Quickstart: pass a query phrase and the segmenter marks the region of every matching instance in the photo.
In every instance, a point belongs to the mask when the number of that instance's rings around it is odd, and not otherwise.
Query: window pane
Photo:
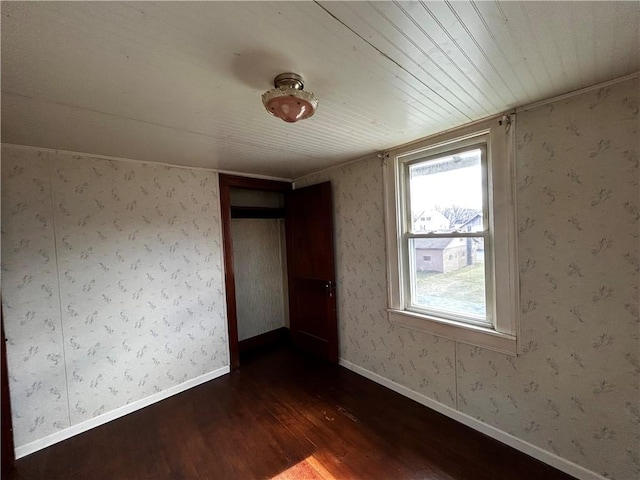
[[[487,318],[486,305],[484,250],[484,239],[480,237],[469,237],[467,238],[443,238],[413,239],[409,241],[410,252],[412,256],[410,277],[412,282],[411,289],[412,295],[411,306],[423,309],[448,312],[459,315],[478,317],[481,321]]]
[[[436,232],[440,233],[456,231],[474,232],[483,230],[483,188],[481,158],[483,150],[477,147],[472,149],[409,165],[409,182],[411,223],[410,228],[413,233]]]

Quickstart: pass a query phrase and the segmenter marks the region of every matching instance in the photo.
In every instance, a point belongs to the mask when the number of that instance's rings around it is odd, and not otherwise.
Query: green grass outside
[[[417,303],[420,305],[437,307],[472,313],[483,314],[485,301],[484,276],[484,264],[477,264],[446,273],[428,272],[417,272],[416,289]]]

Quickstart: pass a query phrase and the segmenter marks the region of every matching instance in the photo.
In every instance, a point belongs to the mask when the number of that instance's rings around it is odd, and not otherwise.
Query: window
[[[514,117],[510,116],[486,121],[388,153],[385,170],[389,284],[389,320],[397,325],[512,354],[517,354],[518,287],[513,184],[513,160],[511,135]],[[425,225],[415,221],[423,216],[427,211],[434,220]],[[436,261],[424,263],[436,253]],[[425,250],[433,252],[430,256],[422,255]]]
[[[433,210],[439,212],[445,221],[426,232],[416,230],[413,225],[404,224],[401,248],[409,285],[407,292],[407,309],[419,313],[431,314],[452,320],[481,325],[490,325],[492,312],[487,309],[486,297],[490,293],[486,287],[490,273],[482,258],[472,256],[480,244],[488,244],[488,220],[487,197],[485,176],[487,159],[487,136],[479,136],[470,141],[455,144],[458,148],[424,156],[420,155],[414,160],[400,161],[399,173],[403,181],[403,206],[413,219],[415,211]],[[448,265],[433,265],[428,269],[420,268],[414,257],[422,248],[448,248],[452,252],[447,255]],[[460,230],[471,219],[479,216],[483,219],[472,235]],[[467,263],[458,261],[465,253],[465,249],[472,253]]]

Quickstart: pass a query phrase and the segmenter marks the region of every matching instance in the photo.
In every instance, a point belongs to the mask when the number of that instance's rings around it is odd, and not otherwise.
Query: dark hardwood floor
[[[18,460],[13,471],[3,471],[2,479],[264,479],[273,478],[298,480],[307,479],[506,479],[567,479],[571,477],[353,373],[341,367],[327,365],[286,348],[262,350],[243,359],[240,371],[215,380]]]

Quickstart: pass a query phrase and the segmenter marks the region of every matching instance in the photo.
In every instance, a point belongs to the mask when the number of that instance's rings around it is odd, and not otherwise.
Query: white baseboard
[[[136,401],[70,427],[32,442],[15,448],[15,453],[16,459],[20,458],[84,432],[163,400],[226,374],[230,372],[230,367],[226,366],[187,381],[163,391]]]
[[[338,364],[358,374],[394,391],[467,426],[520,451],[566,473],[582,480],[606,480],[604,477],[581,466],[563,458],[490,425],[484,423],[466,414],[432,399],[384,377],[341,358]]]

